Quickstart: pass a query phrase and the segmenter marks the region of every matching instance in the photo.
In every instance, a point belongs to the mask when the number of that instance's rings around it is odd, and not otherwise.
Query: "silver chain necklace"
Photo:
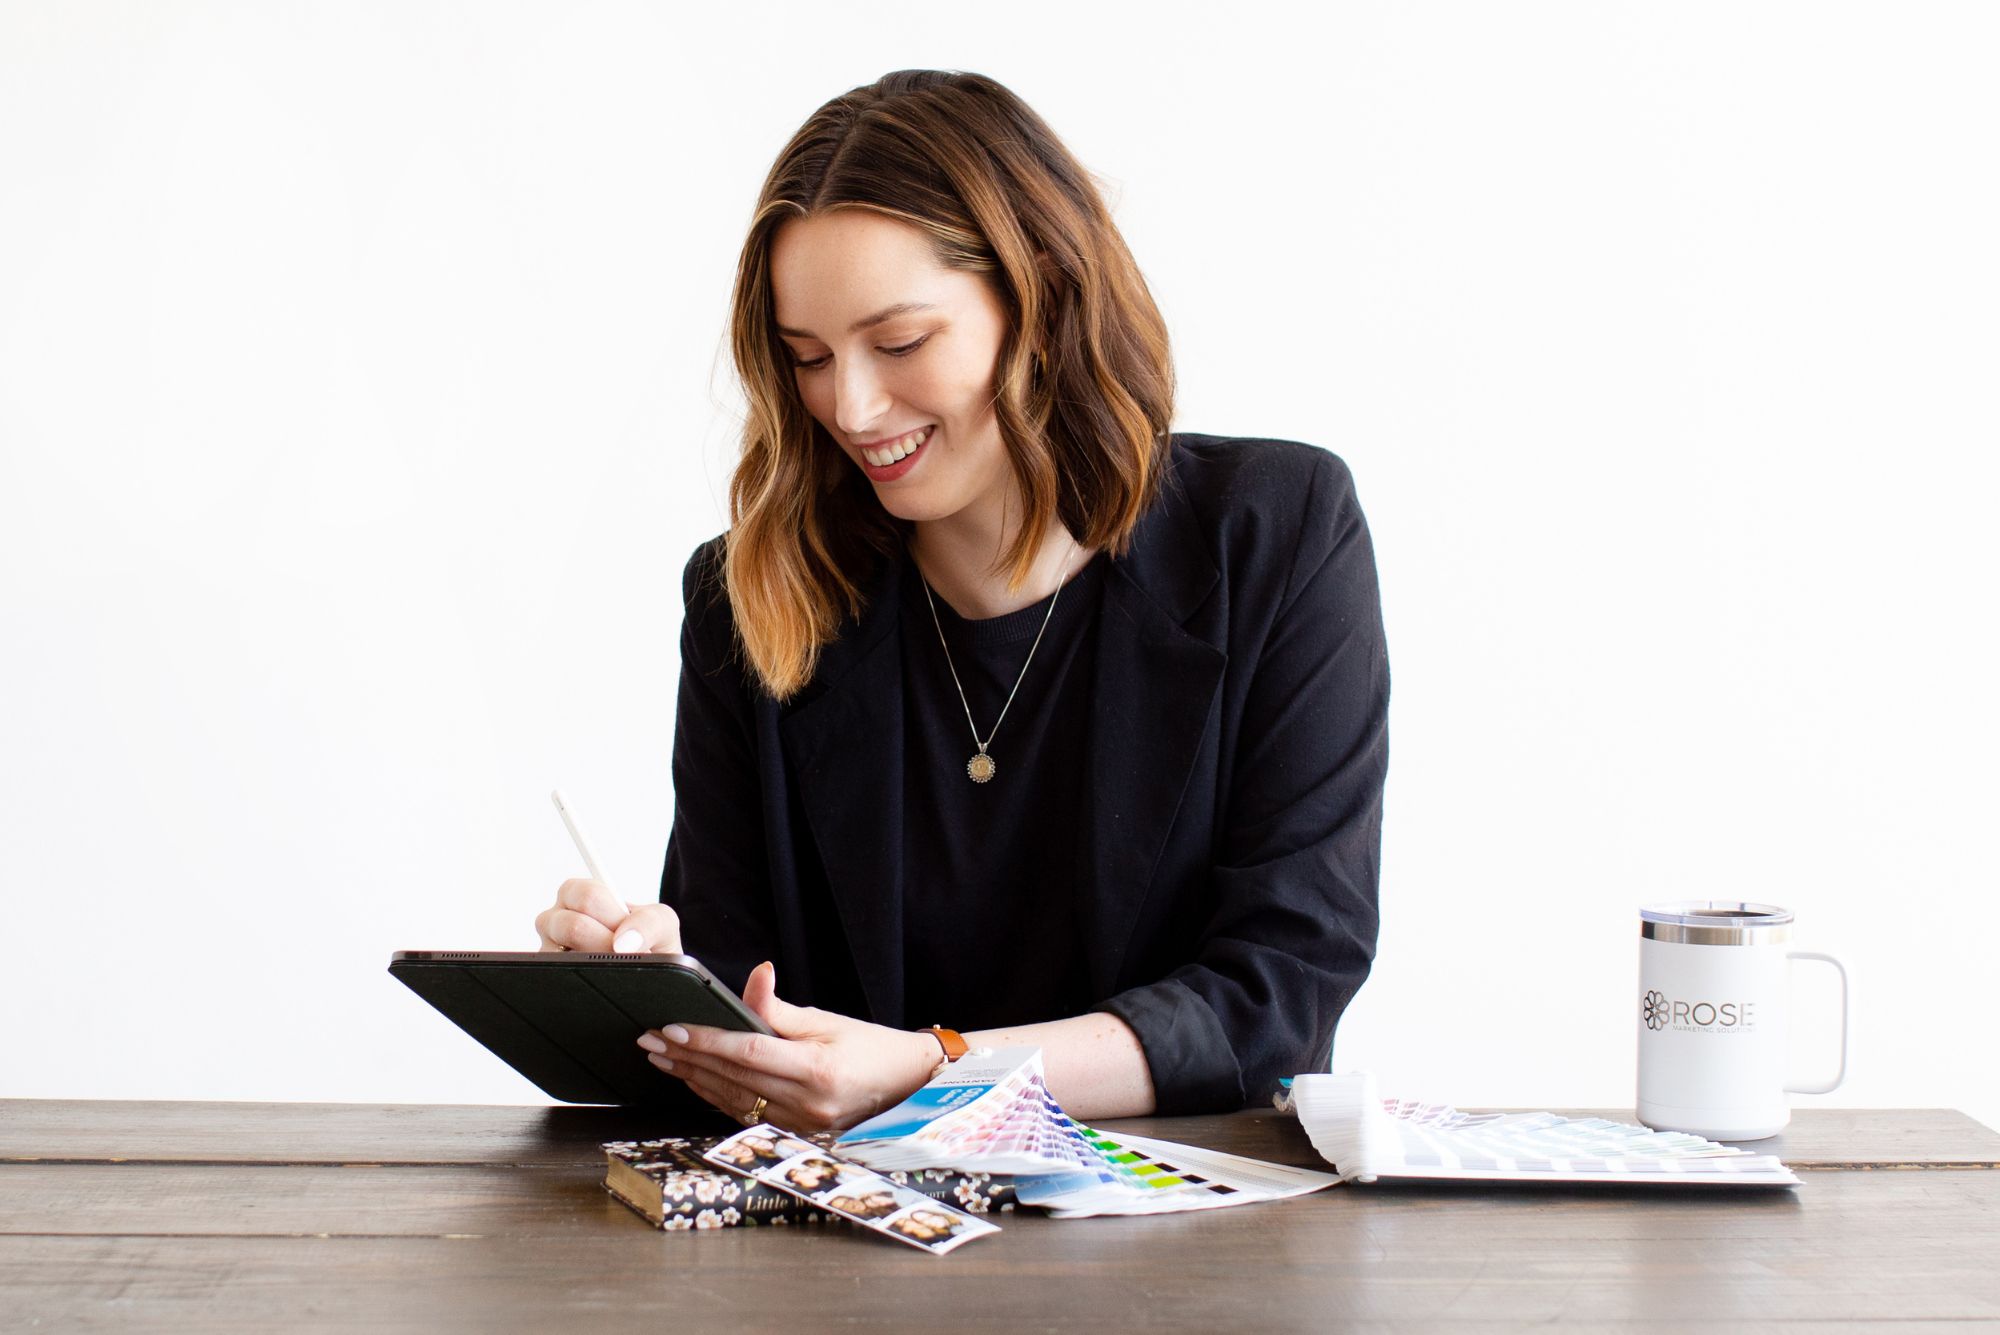
[[[918,568],[935,626],[977,750],[969,759],[966,766],[967,775],[975,783],[988,783],[997,773],[997,764],[987,751],[1016,694],[1051,619],[1062,588],[1067,579],[1067,569],[1059,578],[1041,627],[1013,687],[995,723],[984,740],[980,738],[939,621],[929,583]]]

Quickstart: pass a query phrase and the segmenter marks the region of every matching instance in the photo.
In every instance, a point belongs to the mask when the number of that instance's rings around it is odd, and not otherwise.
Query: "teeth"
[[[926,426],[879,448],[862,450],[863,457],[872,467],[885,467],[911,454],[927,439],[933,428]]]

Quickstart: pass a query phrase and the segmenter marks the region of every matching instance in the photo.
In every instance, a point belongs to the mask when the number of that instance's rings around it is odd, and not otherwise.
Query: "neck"
[[[991,506],[975,506],[945,519],[917,522],[910,544],[918,565],[934,592],[966,619],[983,619],[1009,614],[1049,597],[1060,581],[1077,572],[1090,555],[1058,521],[1043,534],[1027,577],[1019,587],[1010,589],[1003,555],[1020,531],[1021,506],[1017,502]]]

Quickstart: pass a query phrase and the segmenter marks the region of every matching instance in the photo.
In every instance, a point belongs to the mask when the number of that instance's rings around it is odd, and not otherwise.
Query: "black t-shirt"
[[[1100,552],[1047,599],[1000,617],[967,620],[934,594],[936,625],[921,574],[905,552],[900,629],[905,688],[904,937],[906,1010],[910,1022],[970,1030],[1058,1019],[1084,1012],[1091,1000],[1075,909],[1092,673],[1107,554]],[[976,784],[965,769],[977,748],[952,672],[953,665],[981,737],[992,731],[1026,662],[1027,671],[987,751],[998,767],[991,781]]]

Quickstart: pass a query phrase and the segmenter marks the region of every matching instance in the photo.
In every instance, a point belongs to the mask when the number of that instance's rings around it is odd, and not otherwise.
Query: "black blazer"
[[[1347,468],[1334,454],[1299,442],[1175,434],[1166,489],[1106,573],[1097,647],[1077,895],[1096,1008],[1125,1018],[1144,1044],[1161,1114],[1231,1109],[1268,1100],[1280,1077],[1327,1067],[1336,1022],[1369,971],[1376,943],[1379,843],[1390,683],[1372,547]],[[902,677],[898,638],[900,561],[873,571],[866,608],[825,647],[812,683],[782,705],[754,684],[735,647],[717,537],[699,546],[685,567],[682,661],[673,757],[675,808],[660,897],[680,912],[687,949],[733,987],[769,958],[785,998],[906,1029],[954,1017],[904,1014],[901,860]]]

